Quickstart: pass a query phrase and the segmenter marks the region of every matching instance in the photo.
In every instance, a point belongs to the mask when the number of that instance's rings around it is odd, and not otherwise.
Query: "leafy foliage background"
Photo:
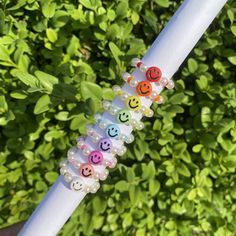
[[[64,157],[78,135],[85,134],[85,125],[93,121],[93,116],[97,111],[101,111],[101,99],[113,99],[112,85],[122,83],[120,76],[123,71],[130,70],[129,63],[134,56],[143,56],[152,42],[179,6],[181,1],[165,0],[103,0],[20,0],[16,1],[0,0],[0,159],[0,223],[2,227],[28,218],[58,176],[58,163]],[[163,92],[166,103],[155,109],[155,117],[145,120],[145,129],[137,133],[135,142],[129,146],[127,154],[119,159],[119,164],[111,173],[97,194],[87,196],[60,233],[60,235],[161,235],[166,236],[183,235],[235,235],[236,229],[236,177],[235,173],[236,163],[236,90],[235,77],[236,53],[235,49],[236,23],[235,19],[236,3],[231,0],[211,26],[175,76],[176,90]]]

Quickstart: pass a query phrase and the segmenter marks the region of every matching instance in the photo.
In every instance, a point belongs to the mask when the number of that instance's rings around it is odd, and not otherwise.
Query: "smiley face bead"
[[[130,113],[127,109],[123,109],[119,111],[117,115],[117,121],[120,123],[125,124],[130,123],[131,119],[131,115]]]
[[[146,72],[146,76],[147,80],[149,80],[151,82],[159,82],[161,79],[162,74],[160,69],[158,67],[152,66],[151,68],[150,66]]]
[[[141,109],[141,101],[139,97],[137,96],[129,96],[126,100],[126,105],[130,110],[137,111]]]
[[[106,131],[106,135],[111,138],[115,138],[119,137],[120,133],[120,129],[117,125],[113,124],[111,124],[107,126]]]
[[[81,176],[84,177],[93,177],[94,173],[94,169],[92,165],[85,163],[87,164],[82,164],[80,167],[79,171]]]
[[[91,164],[98,165],[102,163],[103,161],[103,154],[101,152],[97,151],[92,151],[89,155],[88,160],[89,158],[89,163]]]
[[[79,178],[75,178],[71,181],[70,186],[70,188],[75,191],[82,192],[85,187],[85,184],[83,180]]]
[[[152,86],[150,82],[148,81],[140,81],[136,87],[136,91],[139,96],[144,96],[146,97],[151,95],[152,91]]]
[[[106,138],[102,138],[98,143],[98,147],[100,151],[109,152],[112,150],[112,143],[110,139]]]

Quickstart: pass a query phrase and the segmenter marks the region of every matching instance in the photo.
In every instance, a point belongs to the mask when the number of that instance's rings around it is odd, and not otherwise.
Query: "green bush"
[[[113,99],[112,85],[122,83],[120,76],[123,71],[130,70],[129,63],[130,59],[136,56],[143,56],[149,46],[179,6],[182,1],[166,0],[103,0],[50,0],[20,0],[16,1],[0,0],[0,181],[0,223],[2,227],[28,218],[58,176],[58,163],[64,157],[78,135],[84,134],[86,125],[93,121],[93,116],[97,111],[101,111],[101,99]],[[236,89],[235,76],[236,54],[235,47],[236,25],[236,2],[230,0],[174,77],[176,84],[176,90],[163,92],[166,103],[155,108],[155,117],[145,120],[145,129],[137,133],[135,142],[129,146],[127,154],[119,159],[119,164],[111,173],[97,194],[87,196],[61,231],[61,235],[131,235],[139,236],[146,235],[175,236],[204,235],[227,236],[236,234],[236,177],[235,173],[236,163]]]

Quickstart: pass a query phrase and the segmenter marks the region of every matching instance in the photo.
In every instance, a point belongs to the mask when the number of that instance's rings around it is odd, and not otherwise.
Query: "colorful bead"
[[[144,96],[146,97],[151,95],[152,91],[152,86],[150,82],[148,81],[141,81],[137,84],[136,89],[136,91],[139,96]]]
[[[126,100],[126,106],[131,110],[136,111],[140,110],[141,106],[141,101],[139,97],[137,96],[129,96]]]

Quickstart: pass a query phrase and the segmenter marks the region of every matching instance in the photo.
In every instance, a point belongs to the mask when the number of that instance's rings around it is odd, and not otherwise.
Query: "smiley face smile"
[[[130,120],[128,118],[124,120],[123,121],[122,116],[123,115],[119,114],[119,119],[122,123],[126,123],[126,122]]]
[[[131,96],[127,98],[126,101],[126,106],[132,110],[136,111],[140,109],[141,107],[141,101],[139,97],[137,96]]]
[[[120,123],[127,123],[131,120],[131,116],[130,112],[126,109],[123,109],[119,111],[117,115],[117,121]]]

